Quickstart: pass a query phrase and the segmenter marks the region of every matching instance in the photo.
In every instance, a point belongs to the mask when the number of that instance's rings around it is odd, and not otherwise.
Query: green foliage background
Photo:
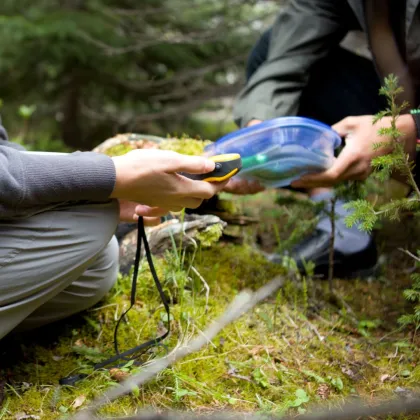
[[[30,0],[3,0],[0,5],[0,96],[4,102],[2,112],[3,120],[12,134],[21,135],[23,129],[28,134],[17,111],[21,105],[37,105],[31,117],[31,135],[42,133],[43,137],[64,139],[66,146],[87,150],[117,132],[132,131],[164,135],[168,132],[181,130],[188,125],[191,114],[208,101],[212,99],[235,94],[241,86],[246,56],[268,19],[279,6],[257,0],[215,0],[210,2],[202,0],[147,0],[139,2],[132,0],[68,0],[62,1]]]

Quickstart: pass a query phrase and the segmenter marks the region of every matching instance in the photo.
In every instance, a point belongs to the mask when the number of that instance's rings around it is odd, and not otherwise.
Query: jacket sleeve
[[[246,126],[249,121],[253,119],[264,120],[287,115],[296,115],[301,93],[307,82],[311,66],[319,60],[327,55],[331,48],[339,44],[347,32],[345,21],[345,13],[351,13],[346,1],[340,0],[291,0],[288,5],[283,7],[272,28],[271,36],[267,60],[258,68],[238,96],[233,110],[235,122],[240,126]]]
[[[69,202],[74,202],[86,200],[93,201],[107,201],[113,190],[116,178],[115,167],[111,158],[105,155],[91,152],[78,152],[70,154],[56,155],[40,155],[32,154],[4,145],[0,145],[0,219],[10,219],[29,216],[55,204]]]

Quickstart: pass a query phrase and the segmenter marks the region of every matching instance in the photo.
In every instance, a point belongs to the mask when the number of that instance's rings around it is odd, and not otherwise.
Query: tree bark
[[[80,118],[81,118],[80,107],[81,81],[76,69],[69,69],[69,81],[64,95],[63,106],[63,119],[61,123],[62,138],[65,144],[70,147],[81,150],[85,150],[89,149],[89,144],[84,144]]]

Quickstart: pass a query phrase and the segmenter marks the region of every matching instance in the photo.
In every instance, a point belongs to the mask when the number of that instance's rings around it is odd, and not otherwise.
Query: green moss
[[[215,244],[219,240],[222,235],[223,231],[223,226],[219,224],[215,224],[206,228],[206,229],[201,232],[198,233],[196,237],[197,239],[203,247],[209,247]]]
[[[203,154],[205,146],[211,143],[210,141],[192,139],[190,138],[182,138],[178,139],[172,139],[164,140],[159,146],[160,149],[165,150],[169,150],[174,151],[178,153],[189,155],[197,155],[199,156]]]
[[[111,147],[104,152],[109,156],[120,156],[125,154],[135,149],[135,147],[130,145],[129,143],[122,143]]]
[[[231,214],[237,214],[239,211],[237,204],[231,199],[219,199],[217,203],[217,210],[225,212]]]
[[[205,146],[211,143],[210,141],[200,140],[184,137],[182,138],[177,138],[163,139],[158,142],[159,149],[164,150],[169,150],[188,155],[202,155],[204,151]],[[110,156],[121,156],[137,148],[134,143],[140,141],[148,141],[148,136],[132,135],[128,136],[124,136],[127,138],[119,144],[113,146],[106,150],[104,153]],[[133,140],[133,144],[129,143]]]
[[[298,283],[288,282],[281,293],[271,297],[228,327],[208,346],[184,359],[142,388],[139,396],[126,396],[107,406],[102,413],[109,415],[128,415],[143,407],[170,408],[203,411],[230,409],[241,411],[296,412],[298,402],[303,409],[322,401],[321,390],[327,393],[326,405],[339,405],[345,396],[358,395],[371,401],[372,395],[380,399],[392,395],[397,386],[416,390],[420,377],[420,355],[410,338],[402,333],[391,332],[396,325],[397,313],[390,318],[390,309],[400,308],[404,301],[396,289],[404,287],[401,273],[390,282],[352,282],[336,281],[336,289],[351,305],[361,320],[387,320],[364,336],[348,319],[343,312],[326,301],[320,285],[316,288],[309,281],[307,297]],[[131,276],[121,277],[105,300],[83,315],[84,319],[47,331],[52,341],[47,345],[40,345],[36,341],[24,342],[26,359],[9,369],[13,374],[14,389],[7,388],[3,419],[14,418],[17,413],[25,412],[47,419],[59,419],[65,410],[73,412],[72,403],[80,395],[86,396],[86,403],[114,384],[115,380],[108,371],[92,372],[94,363],[113,354],[112,341],[116,318],[129,306]],[[265,224],[250,227],[245,246],[217,241],[220,232],[207,231],[204,240],[213,243],[209,248],[200,247],[194,257],[169,250],[164,258],[155,258],[156,267],[167,294],[176,302],[171,305],[171,335],[164,343],[171,349],[203,331],[206,325],[223,312],[239,291],[245,288],[256,289],[278,274],[285,274],[281,266],[268,262],[255,248],[255,235],[272,234],[271,221],[281,225],[277,212],[269,212],[272,204],[259,197],[249,200],[249,206],[258,206],[258,212],[265,211],[268,219]],[[148,268],[144,264],[139,275],[136,305],[121,325],[118,338],[121,351],[127,349],[161,333],[166,323],[164,312]],[[60,378],[76,371],[89,373],[88,377],[73,387],[59,387],[57,383]],[[159,346],[145,355],[144,360],[164,355],[165,349]],[[209,291],[208,307],[202,279],[206,281]],[[307,395],[309,402],[305,397],[297,402],[297,395]]]

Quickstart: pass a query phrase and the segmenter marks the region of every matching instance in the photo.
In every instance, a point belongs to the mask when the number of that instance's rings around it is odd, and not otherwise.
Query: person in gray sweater
[[[134,150],[123,156],[113,158],[95,152],[79,152],[68,154],[40,154],[27,152],[20,146],[9,141],[4,127],[0,125],[0,340],[10,332],[35,328],[64,318],[91,307],[104,297],[116,282],[118,270],[119,248],[114,234],[119,220],[130,221],[143,215],[146,224],[156,223],[159,218],[170,211],[179,211],[184,208],[197,208],[204,199],[209,199],[224,187],[226,183],[212,183],[191,180],[177,173],[208,173],[214,169],[214,162],[203,157],[182,155],[174,152],[157,150]]]

